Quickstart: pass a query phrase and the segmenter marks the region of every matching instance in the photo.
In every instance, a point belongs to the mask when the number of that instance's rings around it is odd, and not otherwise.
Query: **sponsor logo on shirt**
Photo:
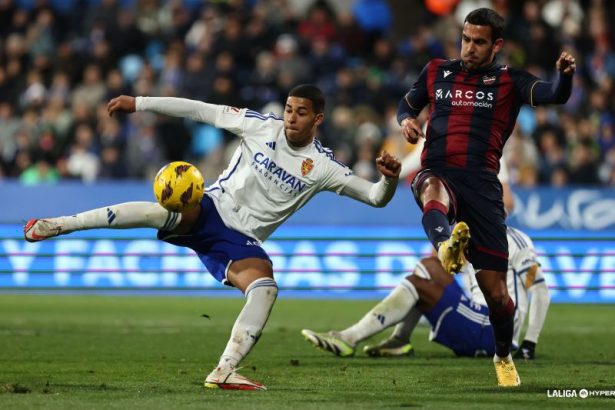
[[[443,72],[443,78],[447,78],[452,72],[453,71],[445,70]]]
[[[271,142],[266,142],[266,144],[265,145],[273,150],[275,150],[276,144],[276,142],[274,141],[269,141]]]
[[[302,176],[306,176],[313,168],[314,167],[312,158],[311,160],[310,158],[306,159],[302,162],[301,169]]]
[[[297,177],[293,175],[277,164],[263,153],[258,152],[253,156],[252,166],[265,178],[273,183],[281,190],[286,193],[297,195],[305,189],[306,183]]]
[[[489,92],[469,90],[449,90],[437,89],[435,97],[436,101],[440,101],[451,100],[451,105],[461,107],[469,106],[489,108],[493,108],[494,94],[493,92]]]

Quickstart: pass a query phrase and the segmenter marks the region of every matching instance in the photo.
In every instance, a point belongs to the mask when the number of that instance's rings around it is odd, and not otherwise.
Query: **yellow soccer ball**
[[[160,169],[154,179],[153,188],[155,196],[159,204],[168,210],[174,212],[181,212],[193,208],[199,204],[204,194],[204,178],[198,169],[193,165],[187,162],[181,161],[176,161],[168,164]]]

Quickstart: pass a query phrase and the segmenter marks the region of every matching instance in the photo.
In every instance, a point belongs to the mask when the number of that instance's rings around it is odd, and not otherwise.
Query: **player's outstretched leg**
[[[98,228],[122,229],[140,227],[149,227],[164,230],[172,230],[178,225],[182,217],[180,213],[171,212],[154,202],[128,202],[100,208],[80,213],[76,215],[42,219],[30,219],[23,228],[25,240],[29,242],[37,242],[60,235],[67,234],[75,231]]]
[[[304,329],[300,332],[305,338],[309,342],[315,347],[341,357],[349,357],[354,355],[355,351],[355,347],[344,340],[339,333],[340,332],[332,331],[325,333],[318,333],[308,329]]]
[[[316,347],[342,357],[354,356],[356,344],[403,320],[413,308],[419,300],[419,294],[410,279],[406,278],[398,286],[393,289],[389,295],[375,306],[361,318],[358,322],[339,332],[318,333],[307,329],[302,330],[302,334],[310,343]]]
[[[461,269],[465,261],[464,252],[468,245],[470,238],[470,230],[468,226],[465,222],[459,222],[454,226],[450,238],[440,243],[438,249],[438,258],[441,262],[446,272],[451,274],[458,273]]]
[[[510,354],[506,357],[502,358],[496,354],[493,359],[498,383],[498,386],[503,387],[515,387],[520,386],[521,382],[517,371],[512,358]]]

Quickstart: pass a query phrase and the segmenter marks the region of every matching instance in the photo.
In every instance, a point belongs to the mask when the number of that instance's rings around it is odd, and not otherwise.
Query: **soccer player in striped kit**
[[[564,104],[571,93],[573,75],[576,68],[573,56],[563,51],[555,64],[559,77],[554,83],[543,81],[527,72],[511,68],[496,61],[496,55],[503,47],[504,19],[492,10],[483,8],[473,11],[466,17],[462,33],[460,59],[450,60],[433,59],[424,68],[410,90],[400,101],[397,117],[406,140],[414,144],[423,136],[426,141],[421,156],[422,169],[413,180],[412,186],[415,198],[423,213],[422,224],[446,271],[450,273],[459,272],[464,262],[464,254],[476,270],[476,278],[488,304],[496,346],[494,361],[498,385],[505,387],[519,386],[520,380],[510,354],[513,332],[514,304],[507,291],[506,280],[508,249],[506,238],[505,212],[502,201],[502,188],[497,176],[502,149],[513,129],[521,106],[526,103],[532,106],[551,103]],[[426,136],[423,135],[417,118],[423,107],[428,107],[429,115]],[[456,223],[452,230],[449,224]]]

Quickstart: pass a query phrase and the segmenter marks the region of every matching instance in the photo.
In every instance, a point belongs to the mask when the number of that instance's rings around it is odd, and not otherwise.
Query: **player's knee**
[[[421,259],[420,263],[424,268],[428,275],[432,275],[435,274],[440,271],[444,273],[444,270],[441,263],[437,257],[433,256],[429,257],[428,257]]]
[[[250,298],[253,297],[257,298],[264,302],[265,301],[272,303],[276,300],[278,293],[278,287],[276,282],[274,278],[268,277],[260,277],[255,280],[247,287],[246,292],[246,297]]]
[[[412,274],[407,276],[406,275],[405,280],[406,280],[412,284],[412,285],[416,286],[417,278],[414,274]]]
[[[434,199],[443,199],[447,197],[447,194],[444,185],[440,179],[434,176],[431,176],[425,180],[421,187],[421,198],[424,203],[429,200]]]
[[[430,280],[431,278],[431,274],[432,270],[437,262],[437,259],[433,258],[424,258],[416,264],[412,274],[406,277],[406,279],[413,277],[418,277],[423,279]]]

